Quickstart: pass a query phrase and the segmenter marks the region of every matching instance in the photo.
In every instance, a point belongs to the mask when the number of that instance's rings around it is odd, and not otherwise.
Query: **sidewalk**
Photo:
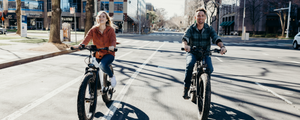
[[[75,51],[70,50],[66,50],[62,51],[58,50],[54,52],[45,51],[41,51],[31,50],[33,49],[41,46],[45,44],[46,43],[30,43],[14,42],[11,41],[15,40],[22,40],[26,39],[19,36],[15,35],[15,33],[11,33],[6,36],[9,36],[14,39],[2,39],[1,41],[1,37],[7,37],[3,35],[0,35],[0,69],[1,69],[13,66],[30,62],[55,56],[65,54],[67,54]],[[122,36],[133,36],[138,34],[122,34],[118,33],[120,34],[116,34],[117,37]],[[41,39],[48,39],[48,36],[42,35],[45,37],[38,37]],[[75,37],[71,37],[71,41],[75,41]],[[27,36],[30,37],[36,37],[34,36]],[[46,33],[48,32],[43,32]]]
[[[270,38],[260,38],[250,37],[249,40],[241,40],[241,36],[233,36],[230,35],[226,36],[221,36],[222,40],[226,45],[226,43],[229,44],[233,44],[231,43],[237,44],[241,44],[245,45],[250,44],[250,45],[257,44],[269,44],[269,46],[275,45],[276,46],[288,46],[292,47],[292,43],[293,39],[286,39]]]

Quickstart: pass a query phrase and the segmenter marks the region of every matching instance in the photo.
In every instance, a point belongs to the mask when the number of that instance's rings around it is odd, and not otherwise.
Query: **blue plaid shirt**
[[[217,35],[216,31],[210,26],[208,24],[204,23],[204,26],[201,32],[197,27],[197,24],[195,23],[192,25],[186,30],[182,39],[183,41],[187,41],[187,44],[192,47],[194,46],[204,48],[202,49],[210,50],[211,44],[211,38],[213,44],[218,44],[216,43],[221,42],[221,38]]]

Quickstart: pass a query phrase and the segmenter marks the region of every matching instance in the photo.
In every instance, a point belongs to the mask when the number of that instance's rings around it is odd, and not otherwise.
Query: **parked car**
[[[4,30],[4,34],[8,33],[6,32],[8,31],[4,28],[0,27],[0,34],[3,34],[3,28]]]
[[[296,35],[295,35],[294,39],[292,45],[293,43],[293,48],[296,49],[298,49],[300,45],[300,32]]]
[[[236,31],[231,31],[230,35],[238,35],[238,32]]]

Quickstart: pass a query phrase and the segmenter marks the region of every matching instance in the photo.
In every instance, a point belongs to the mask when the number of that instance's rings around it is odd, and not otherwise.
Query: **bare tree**
[[[184,19],[184,17],[182,16],[177,16],[177,14],[176,14],[170,18],[167,22],[167,25],[170,27],[174,29],[178,29],[183,28],[185,27],[183,23]]]
[[[93,20],[94,5],[94,0],[87,0],[86,2],[86,6],[85,8],[86,12],[86,16],[85,31],[85,37],[87,33],[90,29],[91,29],[94,23]]]
[[[218,20],[217,19],[216,17],[213,16],[215,16],[215,12],[217,12],[218,6],[215,0],[204,0],[203,3],[204,7],[207,11],[207,21],[205,21],[211,25],[214,21]]]
[[[147,9],[147,14],[148,20],[147,18],[147,23],[149,27],[154,24],[154,22],[157,18],[157,16],[155,12],[156,11],[148,11]]]
[[[285,8],[289,7],[289,1],[285,0],[267,0],[268,4],[268,7],[271,8],[279,9],[281,8]],[[287,18],[288,10],[279,10],[281,11],[277,11],[276,14],[279,16],[281,25],[281,31],[282,29],[281,33],[282,31],[281,37],[284,37],[284,33],[286,26]],[[289,0],[293,3],[298,3],[299,5],[299,0]],[[272,12],[271,10],[270,12]]]
[[[21,17],[21,0],[16,0],[16,11],[15,11],[17,18],[17,29],[16,34],[19,34],[20,36],[21,32],[21,20],[20,15]]]
[[[247,18],[250,19],[252,26],[253,36],[255,35],[256,29],[256,23],[260,21],[263,17],[262,9],[263,5],[263,1],[261,0],[247,0],[246,2]]]
[[[61,44],[62,43],[60,39],[60,25],[61,15],[60,0],[53,0],[51,1],[52,3],[51,19],[50,28],[50,32],[49,41],[47,42],[52,43],[57,43]]]
[[[159,27],[161,27],[165,25],[166,21],[166,15],[167,13],[164,8],[158,8],[157,10],[156,8],[156,13],[158,22],[155,24]]]
[[[203,4],[202,0],[190,0],[186,3],[188,4],[184,7],[188,7],[186,13],[185,13],[187,20],[188,18],[187,22],[188,20],[188,25],[189,25],[193,24],[195,19],[194,20],[195,14],[196,9],[200,8]]]

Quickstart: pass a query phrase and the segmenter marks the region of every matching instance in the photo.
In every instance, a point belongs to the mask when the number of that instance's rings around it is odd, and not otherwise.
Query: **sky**
[[[184,13],[184,8],[185,0],[145,0],[146,3],[150,3],[154,6],[155,10],[157,8],[164,8],[166,10],[167,14],[167,18],[169,18],[173,16],[175,15],[173,14],[177,14],[178,16],[182,16]]]
[[[184,12],[184,10],[185,0],[145,0],[146,3],[152,3],[152,4],[156,10],[156,8],[164,8],[165,8],[165,9],[167,13],[167,18],[169,18],[173,16],[175,15],[173,14],[177,14],[179,16],[183,16]],[[227,4],[225,3],[230,4],[228,3],[232,4],[236,2],[239,3],[240,0],[221,0],[223,1],[222,4]]]

